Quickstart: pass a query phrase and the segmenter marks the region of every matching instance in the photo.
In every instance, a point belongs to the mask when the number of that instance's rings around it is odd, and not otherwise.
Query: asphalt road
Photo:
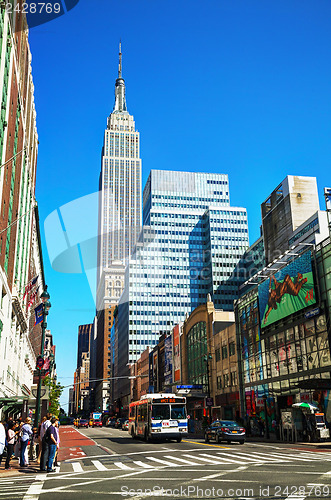
[[[80,455],[62,462],[58,472],[51,474],[35,474],[33,479],[11,477],[5,480],[0,480],[0,499],[22,498],[26,500],[80,500],[133,498],[137,500],[147,498],[198,499],[280,499],[295,500],[331,498],[331,450],[308,449],[299,445],[263,443],[229,444],[205,443],[201,440],[185,439],[181,443],[173,442],[146,443],[138,440],[134,440],[124,431],[107,428],[89,429],[80,432],[95,442],[87,446],[82,446]]]

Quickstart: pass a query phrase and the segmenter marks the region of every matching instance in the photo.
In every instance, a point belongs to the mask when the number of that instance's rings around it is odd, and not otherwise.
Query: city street
[[[155,498],[163,496],[169,498],[232,498],[243,499],[278,498],[282,499],[331,498],[331,449],[321,449],[296,444],[262,443],[249,442],[242,445],[205,443],[200,439],[185,439],[181,443],[173,442],[147,443],[132,439],[126,432],[111,428],[101,428],[77,430],[70,426],[61,428],[61,463],[56,473],[44,474],[32,472],[0,480],[1,489],[0,498],[22,498],[26,500],[36,500],[40,498],[54,499],[89,499],[97,495],[112,498]]]

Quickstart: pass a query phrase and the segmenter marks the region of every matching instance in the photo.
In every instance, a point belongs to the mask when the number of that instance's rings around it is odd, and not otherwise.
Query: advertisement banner
[[[165,364],[164,371],[165,385],[171,385],[173,381],[172,372],[173,367],[172,350],[172,338],[170,335],[166,338],[165,339],[164,344],[164,348]]]
[[[181,380],[181,367],[180,346],[180,325],[176,325],[173,330],[173,353],[174,375],[174,382],[177,382]]]
[[[258,287],[259,305],[261,324],[261,329],[275,322],[309,306],[316,303],[314,284],[311,262],[311,252],[307,252],[292,262],[283,269],[273,275]]]

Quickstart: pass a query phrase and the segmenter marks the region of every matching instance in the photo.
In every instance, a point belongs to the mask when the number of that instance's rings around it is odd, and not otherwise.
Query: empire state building
[[[98,257],[98,283],[101,281],[102,272],[120,264],[124,266],[134,248],[141,229],[142,216],[141,211],[141,168],[139,131],[136,131],[134,117],[127,111],[125,82],[122,76],[122,56],[120,43],[119,52],[119,58],[118,77],[115,83],[115,102],[113,110],[108,118],[107,125],[104,135],[104,140],[102,152],[102,162],[99,186],[99,234]],[[115,290],[115,296],[119,294],[119,290]]]

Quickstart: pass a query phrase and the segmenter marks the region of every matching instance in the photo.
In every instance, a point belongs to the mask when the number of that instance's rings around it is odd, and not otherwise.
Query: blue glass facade
[[[246,208],[230,207],[228,176],[223,174],[194,173],[152,170],[144,190],[143,229],[133,257],[126,270],[125,287],[119,306],[119,352],[123,353],[122,367],[125,362],[135,361],[148,346],[155,346],[161,333],[169,331],[172,325],[184,320],[185,314],[189,313],[199,305],[206,302],[207,294],[210,293],[216,308],[233,311],[233,302],[237,297],[238,285],[242,279],[239,270],[241,257],[249,246]]]

